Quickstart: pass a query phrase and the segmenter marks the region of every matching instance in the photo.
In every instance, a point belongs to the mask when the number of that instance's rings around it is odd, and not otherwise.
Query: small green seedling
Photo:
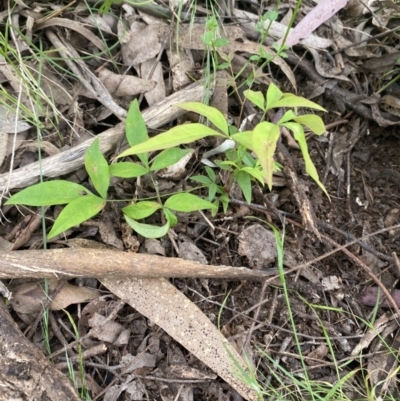
[[[305,163],[306,171],[315,181],[328,197],[329,196],[324,186],[319,179],[317,171],[309,155],[308,148],[303,126],[308,127],[313,133],[320,135],[326,131],[323,121],[319,116],[312,114],[297,115],[295,111],[291,110],[286,111],[280,120],[275,124],[267,121],[263,121],[256,125],[253,131],[248,131],[231,134],[226,119],[217,109],[197,102],[190,102],[179,105],[185,110],[195,112],[206,118],[214,125],[216,129],[199,123],[186,124],[175,127],[146,141],[131,147],[117,157],[121,157],[164,149],[190,143],[196,140],[209,136],[218,136],[227,139],[233,139],[237,144],[257,155],[256,163],[247,165],[243,158],[244,167],[229,159],[218,165],[222,169],[229,164],[233,166],[237,178],[246,199],[249,200],[248,184],[255,179],[267,183],[269,189],[272,190],[272,178],[276,165],[274,156],[280,135],[280,127],[284,126],[293,132],[295,139],[299,144]],[[282,93],[277,86],[271,83],[265,96],[260,92],[249,90],[244,92],[246,98],[263,111],[264,117],[269,110],[282,108],[295,110],[299,107],[303,107],[325,111],[321,106],[302,97],[287,93]],[[248,174],[250,178],[243,179],[244,174]],[[249,153],[242,153],[249,159]],[[240,148],[236,148],[236,152],[241,152]],[[210,182],[204,185],[211,186]],[[216,193],[215,187],[211,190]],[[262,175],[258,174],[262,170]]]
[[[197,102],[184,103],[178,106],[188,111],[196,112],[206,118],[214,125],[215,129],[200,123],[182,124],[150,139],[136,99],[129,109],[126,124],[126,135],[130,148],[118,155],[117,159],[136,154],[140,162],[117,162],[109,165],[101,151],[99,139],[95,139],[88,149],[85,156],[85,166],[97,195],[82,185],[60,180],[40,183],[27,188],[12,196],[5,204],[19,204],[34,206],[66,205],[57,218],[48,236],[53,237],[97,215],[106,205],[111,176],[126,178],[134,178],[149,174],[172,165],[188,154],[193,149],[182,149],[178,146],[192,143],[208,136],[216,136],[235,141],[236,147],[225,152],[225,159],[216,161],[217,166],[228,177],[221,186],[218,182],[217,176],[211,168],[206,167],[207,176],[194,176],[192,179],[208,188],[208,200],[187,192],[175,194],[162,201],[158,195],[158,201],[150,200],[141,200],[122,209],[126,221],[138,233],[148,238],[160,238],[178,223],[175,212],[185,213],[208,209],[215,215],[221,203],[226,213],[229,202],[229,190],[235,180],[239,186],[247,202],[251,203],[252,182],[266,183],[272,190],[272,176],[276,168],[274,155],[280,135],[280,126],[284,126],[293,132],[302,152],[307,172],[327,195],[327,191],[320,181],[315,167],[309,155],[303,125],[319,136],[326,130],[320,116],[310,114],[298,116],[293,110],[288,110],[276,124],[266,121],[259,122],[252,131],[234,133],[224,117],[217,109]],[[274,108],[290,108],[306,107],[324,111],[322,107],[304,98],[288,93],[284,94],[272,83],[265,97],[261,92],[245,91],[245,96],[265,113]],[[139,222],[158,211],[163,213],[166,223],[161,227]],[[160,151],[150,164],[149,152]]]
[[[138,157],[141,163],[123,162],[109,165],[101,152],[99,140],[97,137],[87,150],[85,157],[85,167],[97,194],[93,193],[82,185],[62,180],[56,180],[37,184],[20,191],[9,199],[6,204],[10,205],[17,204],[36,206],[66,205],[57,218],[47,238],[51,238],[97,215],[106,205],[109,185],[111,176],[130,178],[139,177],[170,166],[177,162],[191,150],[169,147],[158,154],[149,165],[148,152],[138,152]],[[140,201],[122,209],[126,221],[136,232],[147,238],[159,238],[168,233],[169,229],[177,224],[177,219],[174,212],[190,212],[208,209],[216,210],[217,206],[208,201],[190,193],[178,193],[167,198],[164,203],[152,201]],[[139,146],[143,143],[149,141],[146,126],[140,113],[138,104],[136,100],[132,103],[128,114],[126,128],[126,135],[128,142],[131,146]],[[159,210],[163,211],[167,223],[160,227],[138,222]]]

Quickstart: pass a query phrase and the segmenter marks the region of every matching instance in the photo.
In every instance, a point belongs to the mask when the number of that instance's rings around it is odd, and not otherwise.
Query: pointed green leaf
[[[277,125],[281,125],[286,122],[293,120],[296,118],[296,114],[291,110],[289,110],[285,112],[285,113],[282,117],[277,123]]]
[[[265,102],[264,95],[260,92],[259,91],[257,92],[254,91],[249,89],[244,91],[244,94],[247,99],[263,111],[264,111],[265,107]]]
[[[131,228],[139,234],[146,238],[160,238],[167,234],[170,227],[168,222],[164,226],[160,226],[162,227],[141,223],[140,223],[132,219],[125,215],[125,219]]]
[[[266,96],[266,110],[276,107],[275,105],[279,100],[282,96],[283,94],[279,88],[273,83],[271,82],[268,88]]]
[[[275,103],[272,107],[276,108],[285,107],[291,107],[289,108],[298,107],[303,107],[310,108],[322,111],[326,111],[324,108],[317,104],[302,97],[289,93],[285,93],[281,99],[276,102]]]
[[[109,166],[100,149],[99,142],[99,138],[96,138],[89,147],[85,155],[85,167],[88,173],[95,188],[102,198],[105,199],[107,198],[107,193],[110,181]]]
[[[119,163],[111,164],[109,167],[110,174],[113,176],[125,178],[131,178],[143,176],[149,172],[149,170],[141,165],[136,163],[128,162],[121,162]]]
[[[253,167],[244,167],[240,170],[249,174],[260,182],[260,183],[263,187],[265,183],[263,177],[262,171],[259,170],[259,168]]]
[[[138,100],[136,99],[131,103],[126,120],[126,125],[125,130],[127,139],[130,146],[134,146],[141,143],[145,142],[148,138],[148,133],[146,125],[139,108]],[[138,154],[140,161],[146,166],[148,166],[148,156],[146,152],[142,154]]]
[[[209,190],[208,199],[211,203],[214,199],[216,194],[219,189],[219,187],[214,183],[210,185],[208,189]]]
[[[189,193],[179,193],[172,196],[166,200],[164,206],[175,211],[180,212],[190,212],[207,209],[213,209],[216,207],[212,203],[199,197]]]
[[[207,166],[205,166],[205,171],[206,169],[207,174],[212,182],[215,182],[216,180],[216,175],[214,171],[211,167]]]
[[[67,181],[61,180],[53,180],[55,181],[44,182],[31,186],[20,191],[11,197],[5,204],[6,205],[21,204],[31,206],[45,206],[66,204],[84,195],[94,195],[87,189],[81,185]]]
[[[197,140],[211,135],[216,136],[225,137],[225,136],[208,127],[198,123],[191,124],[186,124],[174,127],[166,132],[149,139],[145,142],[134,146],[128,149],[116,157],[121,157],[146,152],[156,151],[191,143]]]
[[[318,173],[313,163],[309,154],[308,149],[307,143],[303,128],[300,124],[294,123],[286,123],[285,126],[291,130],[294,134],[294,138],[299,144],[305,163],[306,171],[310,176],[318,185],[323,191],[327,196],[330,199],[329,195],[324,185],[320,182]]]
[[[187,102],[177,106],[185,110],[194,112],[201,115],[205,117],[216,127],[223,133],[227,136],[229,135],[228,129],[228,125],[226,119],[221,112],[217,109],[199,102]]]
[[[276,145],[280,135],[280,131],[278,126],[274,124],[267,122],[261,122],[254,129],[252,138],[253,144],[253,148],[258,157],[263,170],[265,175],[267,184],[270,190],[272,189],[272,179],[274,168],[274,159],[273,157],[276,149]]]
[[[314,133],[317,135],[320,135],[327,131],[326,130],[323,120],[319,116],[312,114],[305,114],[307,115],[296,116],[293,120],[298,123],[307,127]]]
[[[243,171],[239,171],[237,175],[237,182],[242,191],[242,192],[247,203],[250,204],[252,199],[252,188],[250,175]]]
[[[104,199],[93,195],[86,196],[82,196],[70,202],[61,212],[57,218],[47,238],[51,238],[65,231],[70,228],[90,219],[101,211],[106,203]]]
[[[243,131],[245,132],[240,132],[232,135],[231,137],[233,140],[246,148],[251,150],[252,151],[253,151],[252,138],[253,132],[251,131]]]
[[[194,176],[190,177],[190,179],[201,184],[208,186],[212,184],[214,182],[212,181],[211,181],[209,177],[204,176],[200,175],[196,175],[198,176]]]
[[[161,152],[157,155],[152,163],[150,170],[152,171],[156,171],[173,165],[180,161],[182,158],[192,151],[192,149],[182,149],[174,147],[174,148],[167,149]]]
[[[164,212],[165,217],[169,224],[169,225],[171,228],[177,225],[178,221],[177,217],[172,211],[167,208],[164,208],[163,212]]]
[[[215,48],[220,48],[228,45],[229,44],[229,40],[225,38],[216,38],[213,44]]]
[[[143,201],[135,204],[132,204],[126,207],[122,208],[122,212],[129,217],[133,219],[138,220],[145,218],[151,215],[158,210],[162,208],[162,207],[159,203],[151,201]]]

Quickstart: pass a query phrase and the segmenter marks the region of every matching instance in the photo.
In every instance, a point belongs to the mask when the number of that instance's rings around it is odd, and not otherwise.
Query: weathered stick
[[[199,263],[176,258],[169,258],[145,254],[128,253],[119,251],[84,248],[75,249],[68,248],[64,249],[15,251],[0,253],[0,279],[7,279],[27,277],[36,278],[43,278],[104,277],[120,278],[125,277],[205,277],[212,278],[262,280],[278,272],[274,269],[267,271],[257,271],[239,267],[203,265]]]

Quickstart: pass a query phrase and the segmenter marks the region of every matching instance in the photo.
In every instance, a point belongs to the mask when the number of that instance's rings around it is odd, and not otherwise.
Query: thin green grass
[[[284,236],[274,226],[269,225],[275,234],[278,254],[277,263],[289,320],[293,335],[293,340],[301,366],[301,372],[291,372],[271,357],[264,349],[256,348],[259,354],[270,368],[268,372],[272,379],[267,378],[259,371],[254,371],[251,363],[247,363],[247,370],[245,370],[235,361],[237,369],[235,373],[242,381],[255,390],[259,399],[283,401],[300,401],[304,400],[327,401],[349,401],[374,400],[391,401],[398,400],[398,395],[392,394],[388,391],[383,394],[378,390],[382,384],[391,379],[395,381],[400,370],[400,366],[390,373],[390,377],[385,377],[381,383],[371,383],[370,373],[367,367],[363,367],[364,362],[362,356],[347,359],[342,362],[336,359],[335,344],[317,311],[333,312],[346,315],[351,313],[339,308],[312,304],[295,292],[288,289],[286,283],[283,267]],[[309,372],[312,365],[308,366],[302,351],[302,347],[296,327],[295,313],[292,309],[291,299],[294,295],[313,312],[323,333],[328,350],[328,360],[331,360],[337,379],[335,383],[312,379]],[[377,332],[377,338],[388,352],[396,361],[400,362],[398,350],[392,348],[384,338]],[[351,317],[359,320],[362,325],[370,330],[374,330],[374,321],[369,321],[352,315]],[[357,362],[359,358],[359,367],[350,367],[351,362]],[[226,302],[225,298],[221,311]]]

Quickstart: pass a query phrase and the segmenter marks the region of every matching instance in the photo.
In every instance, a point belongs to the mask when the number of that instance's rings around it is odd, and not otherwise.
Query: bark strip
[[[277,270],[261,271],[252,270],[242,267],[203,265],[199,263],[176,258],[168,258],[154,255],[130,253],[111,250],[102,250],[86,248],[75,249],[71,248],[63,249],[41,250],[29,250],[0,253],[0,279],[7,279],[28,277],[33,278],[64,278],[68,279],[78,277],[110,277],[114,278],[131,277],[189,277],[212,278],[262,280],[277,274]]]

